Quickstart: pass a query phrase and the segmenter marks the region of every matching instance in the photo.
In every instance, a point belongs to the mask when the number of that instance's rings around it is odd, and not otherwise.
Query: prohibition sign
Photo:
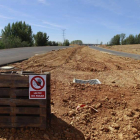
[[[31,87],[35,90],[39,90],[43,89],[43,88],[45,84],[45,80],[40,76],[36,76],[32,78],[31,81]],[[41,83],[40,85],[35,78],[39,78],[43,81],[43,85],[41,87]],[[39,85],[40,88],[36,88],[33,86],[33,82],[34,80],[36,84]]]

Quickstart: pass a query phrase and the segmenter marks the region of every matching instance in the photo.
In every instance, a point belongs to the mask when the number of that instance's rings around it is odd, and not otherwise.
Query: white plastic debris
[[[87,84],[92,84],[90,85],[97,84],[101,84],[101,82],[97,79],[93,79],[87,80],[75,79],[74,77],[73,82],[74,83]]]
[[[15,68],[11,66],[2,66],[4,67],[0,67],[0,69],[5,70],[9,70]]]

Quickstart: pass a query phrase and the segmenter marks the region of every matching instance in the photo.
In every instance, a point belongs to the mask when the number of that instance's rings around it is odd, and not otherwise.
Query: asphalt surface
[[[48,52],[53,50],[57,50],[65,48],[68,48],[72,46],[46,46],[44,47],[30,47],[18,48],[6,49],[0,50],[0,66],[6,65],[11,63],[20,61],[26,59],[27,59],[36,54],[40,54]]]
[[[127,53],[116,51],[111,50],[102,48],[97,46],[89,46],[90,48],[104,52],[109,53],[111,54],[120,56],[125,57],[130,57],[131,58],[140,60],[140,55],[135,54]]]

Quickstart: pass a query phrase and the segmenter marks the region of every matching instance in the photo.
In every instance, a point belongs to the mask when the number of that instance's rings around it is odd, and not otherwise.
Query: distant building
[[[1,35],[0,37],[0,41],[2,39]]]

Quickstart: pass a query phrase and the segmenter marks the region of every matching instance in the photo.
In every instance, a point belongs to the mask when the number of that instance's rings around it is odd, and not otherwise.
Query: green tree
[[[120,35],[116,35],[111,39],[110,44],[111,45],[120,45]]]
[[[43,46],[47,45],[47,43],[49,38],[50,37],[46,35],[48,34],[42,32],[38,32],[36,33],[38,34],[34,35],[35,43],[36,46]]]
[[[5,48],[4,44],[0,39],[0,49],[4,49]]]
[[[134,44],[138,44],[138,35],[135,35],[134,40]]]
[[[63,46],[69,46],[70,42],[69,44],[69,40],[66,39],[63,44]]]
[[[58,42],[58,46],[63,46],[63,43],[62,42]]]
[[[54,41],[52,41],[52,46],[58,46],[58,43]]]
[[[9,48],[9,45],[11,46],[10,47],[22,47],[24,43],[24,45],[28,44],[26,45],[31,46],[33,45],[33,38],[31,26],[30,26],[24,22],[20,21],[21,22],[12,23],[12,26],[10,23],[6,26],[4,27],[6,28],[2,29],[2,40],[6,48]],[[14,44],[17,43],[18,43],[18,45]],[[24,42],[23,44],[21,43]],[[12,40],[13,38],[13,42]],[[12,44],[8,44],[10,43]]]
[[[52,41],[48,41],[47,44],[48,46],[52,46]]]
[[[120,36],[121,45],[123,45],[123,41],[124,41],[126,35],[123,33],[121,33]]]
[[[82,45],[83,44],[82,40],[75,40],[70,42],[72,43],[70,44],[75,44]]]
[[[99,44],[102,45],[104,43],[102,42]]]
[[[140,34],[136,35],[135,35],[134,39],[135,41],[134,40],[135,44],[140,44]]]
[[[27,43],[29,42],[23,41],[23,43],[19,37],[10,36],[8,37],[3,36],[2,41],[3,45],[4,43],[5,48],[13,48],[22,47],[26,47],[31,46]]]
[[[130,34],[129,37],[126,38],[126,43],[129,44],[135,44],[135,39],[134,35]]]
[[[125,38],[122,43],[122,45],[126,45],[127,44],[127,40]]]
[[[138,34],[138,38],[137,41],[138,39],[138,44],[140,44],[140,34]]]
[[[47,45],[50,46],[58,46],[58,42],[54,41],[48,41]]]

